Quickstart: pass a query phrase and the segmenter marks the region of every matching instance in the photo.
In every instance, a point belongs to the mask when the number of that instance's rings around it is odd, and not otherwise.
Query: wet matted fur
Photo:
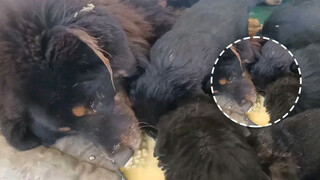
[[[213,101],[211,97],[203,96],[194,96],[186,99],[180,102],[177,109],[162,117],[159,122],[155,153],[160,161],[160,166],[165,170],[166,180],[202,180],[223,179],[230,180],[235,178],[244,180],[269,179],[260,166],[256,154],[247,142],[246,138],[249,134],[247,128],[238,125],[224,116]]]
[[[137,73],[137,61],[145,61],[148,55],[152,26],[132,8],[116,0],[70,0],[19,0],[12,2],[1,0],[0,31],[0,99],[1,129],[8,142],[17,149],[24,150],[33,148],[42,144],[50,145],[63,136],[75,134],[81,134],[103,146],[109,152],[115,152],[123,148],[138,149],[140,141],[140,133],[137,120],[131,110],[131,104],[126,100],[125,85],[126,79]],[[74,108],[84,110],[74,114]]]

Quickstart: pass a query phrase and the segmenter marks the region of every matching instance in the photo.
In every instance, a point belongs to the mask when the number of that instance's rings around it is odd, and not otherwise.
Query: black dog
[[[298,74],[297,67],[294,61],[294,58],[289,54],[287,50],[280,45],[270,40],[264,43],[263,42],[260,52],[255,52],[255,62],[250,62],[248,66],[252,80],[257,90],[263,94],[265,93],[266,86],[281,76],[287,73],[294,73]]]
[[[152,28],[143,18],[131,8],[115,0],[97,1],[75,0],[70,1],[62,0],[19,0],[12,2],[1,2],[1,7],[0,54],[0,98],[1,129],[9,144],[20,150],[26,150],[42,145],[51,145],[59,138],[67,135],[80,134],[92,139],[101,145],[109,152],[124,149],[138,149],[140,142],[140,131],[129,101],[124,90],[125,79],[137,73],[137,60],[147,59],[149,48],[148,39],[152,36],[151,32]]]
[[[305,1],[295,2],[275,11],[266,22],[263,31],[264,34],[273,38],[288,46],[297,59],[301,70],[302,80],[302,91],[298,102],[289,117],[279,123],[267,128],[252,130],[252,142],[257,152],[264,170],[274,179],[319,179],[319,172],[320,168],[319,159],[319,146],[318,139],[320,135],[319,122],[318,115],[320,114],[319,107],[319,94],[320,76],[319,72],[320,62],[318,61],[320,48],[317,37],[318,33],[316,27],[319,21],[319,17],[316,12],[319,8],[317,1]],[[266,106],[273,119],[281,117],[292,105],[296,99],[299,77],[297,73],[290,73],[280,77],[275,81],[266,86]],[[289,65],[284,65],[285,69],[290,69]],[[297,72],[297,68],[290,68]],[[293,14],[295,18],[292,20]]]
[[[215,70],[213,76],[213,82],[212,86],[214,91],[215,96],[223,95],[229,97],[237,102],[241,106],[244,111],[248,111],[253,104],[255,103],[256,99],[256,91],[248,71],[246,67],[244,67],[241,58],[245,57],[250,56],[250,53],[243,53],[246,51],[241,51],[241,53],[236,52],[231,50],[232,46],[231,48],[227,49],[223,55],[219,59],[219,60],[215,66]],[[246,44],[245,42],[241,44]]]
[[[318,29],[320,17],[318,13],[317,13],[320,7],[319,1],[313,0],[309,0],[305,1],[296,1],[274,11],[266,21],[262,33],[264,35],[275,39],[289,48],[298,62],[301,71],[302,81],[302,91],[298,103],[293,111],[292,115],[311,108],[320,108],[320,69],[319,52],[320,48],[319,33]],[[282,66],[286,69],[290,69],[296,73],[298,67],[291,66],[287,63],[282,62],[278,60],[279,64],[276,66]],[[264,67],[260,66],[260,68],[264,69],[268,68],[273,69],[264,64]],[[265,73],[273,74],[271,71]]]
[[[237,125],[224,116],[213,101],[211,97],[203,96],[197,96],[188,98],[179,103],[178,108],[164,116],[160,120],[158,126],[159,131],[156,143],[155,154],[160,161],[160,164],[165,171],[167,180],[204,180],[221,179],[230,180],[235,178],[244,180],[257,179],[261,180],[270,178],[261,170],[256,154],[247,142],[246,138],[248,134],[247,128]]]
[[[320,49],[320,43],[316,44],[311,44],[306,47],[298,49],[293,49],[292,52],[295,56],[299,64],[300,70],[301,68],[302,84],[302,90],[300,96],[300,98],[294,110],[295,113],[301,112],[308,109],[315,108],[320,108],[320,53],[319,55]]]
[[[318,179],[320,175],[320,148],[320,144],[318,140],[320,136],[320,123],[319,119],[320,111],[319,109],[311,109],[289,117],[270,127],[259,129],[252,129],[250,138],[249,138],[259,157],[262,166],[266,173],[270,175],[272,179]],[[266,92],[266,106],[272,117],[281,117],[285,112],[285,107],[290,108],[296,97],[297,93],[297,87],[295,82],[299,78],[291,76],[285,76],[280,78],[266,88],[272,90]]]
[[[177,100],[182,98],[191,92],[202,92],[202,88],[205,82],[205,77],[209,75],[215,59],[224,48],[235,40],[246,36],[248,29],[248,7],[244,4],[242,4],[235,0],[222,0],[216,1],[206,0],[202,0],[187,10],[180,16],[172,29],[156,42],[151,51],[151,62],[144,73],[136,82],[132,84],[130,95],[135,112],[139,120],[155,127],[160,116],[175,108]]]
[[[274,122],[281,118],[288,112],[290,117],[291,115],[296,114],[296,111],[289,112],[289,111],[295,103],[298,96],[299,89],[300,85],[299,80],[299,76],[293,73],[288,73],[284,75],[279,77],[278,78],[278,79],[268,85],[265,90],[265,106],[270,116],[270,122]]]
[[[298,0],[289,3],[280,8],[276,9],[265,22],[262,31],[263,35],[276,40],[283,44],[289,48],[297,48],[302,47],[315,42],[320,42],[320,31],[319,33],[320,25],[320,18],[319,14],[320,2],[317,0]]]

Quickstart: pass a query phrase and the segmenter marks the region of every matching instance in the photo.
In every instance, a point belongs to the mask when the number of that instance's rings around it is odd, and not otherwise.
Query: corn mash
[[[264,126],[268,124],[270,120],[270,117],[268,113],[267,112],[266,108],[264,106],[264,97],[258,94],[257,96],[257,100],[256,101],[249,111],[245,113],[250,120],[254,123],[258,125]]]
[[[155,141],[151,138],[145,134],[144,133],[141,146],[139,150],[135,152],[133,156],[129,161],[125,167],[121,168],[121,170],[124,174],[128,180],[165,180],[164,172],[158,167],[158,161],[153,155],[154,150],[155,146]]]

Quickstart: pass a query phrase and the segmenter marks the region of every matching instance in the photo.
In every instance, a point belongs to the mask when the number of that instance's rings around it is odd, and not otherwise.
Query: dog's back
[[[213,66],[215,60],[223,49],[232,42],[247,35],[248,27],[248,9],[246,5],[234,0],[222,0],[216,1],[206,0],[202,0],[183,13],[178,19],[172,30],[168,32],[157,41],[151,50],[151,62],[145,73],[133,84],[131,91],[131,98],[133,103],[133,107],[139,119],[150,124],[155,125],[160,116],[175,106],[174,104],[176,100],[193,91],[200,91],[204,83],[205,77],[209,75]]]
[[[266,174],[262,171],[255,153],[247,143],[246,138],[248,131],[245,127],[242,127],[234,123],[223,115],[210,97],[199,96],[187,99],[182,102],[177,109],[162,117],[159,123],[159,131],[155,151],[160,161],[160,164],[166,172],[166,176],[168,180],[194,180],[199,179],[203,180],[220,179],[234,179],[234,178],[246,180],[251,179],[269,179]]]

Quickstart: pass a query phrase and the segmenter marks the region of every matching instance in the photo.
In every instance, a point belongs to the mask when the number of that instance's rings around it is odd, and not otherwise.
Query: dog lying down
[[[90,0],[18,0],[16,1],[1,1],[0,22],[1,26],[0,35],[0,106],[1,130],[9,144],[20,150],[27,150],[42,145],[50,146],[59,138],[70,135],[82,135],[103,147],[110,156],[125,149],[131,151],[137,149],[140,144],[140,131],[137,120],[132,110],[124,89],[126,79],[137,73],[137,61],[145,59],[149,51],[149,44],[147,40],[152,37],[150,24],[144,21],[142,16],[129,7],[117,0]]]
[[[155,154],[158,158],[162,167],[165,171],[167,180],[192,180],[233,179],[235,178],[243,180],[269,179],[260,166],[256,155],[252,148],[248,144],[246,138],[249,134],[247,128],[237,125],[224,116],[210,97],[202,95],[200,96],[191,97],[180,102],[177,109],[162,117],[158,126],[158,135],[156,143]]]
[[[260,160],[260,162],[264,170],[274,179],[318,179],[320,175],[320,155],[320,146],[319,142],[320,134],[320,122],[319,117],[320,113],[320,109],[311,109],[287,118],[276,124],[270,127],[259,129],[252,129],[251,132],[252,143],[255,148]],[[266,95],[271,97],[266,98],[268,111],[270,111],[272,115],[282,113],[281,110],[271,107],[282,105],[287,106],[282,103],[283,99],[290,99],[290,95],[287,95],[291,88],[296,88],[289,84],[284,90],[275,92],[268,94],[268,90]],[[278,83],[285,83],[293,79],[289,77],[285,77],[278,80]],[[294,91],[292,96],[296,95]],[[295,101],[292,97],[291,100]]]

